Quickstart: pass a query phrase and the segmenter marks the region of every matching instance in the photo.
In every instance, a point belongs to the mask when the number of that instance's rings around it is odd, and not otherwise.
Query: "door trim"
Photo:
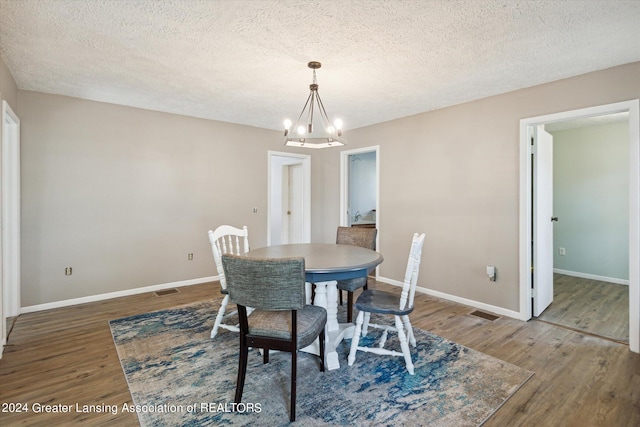
[[[7,102],[3,100],[2,105],[2,190],[2,276],[4,307],[4,316],[11,317],[20,315],[20,214],[20,121]]]
[[[284,163],[280,162],[276,167],[276,162],[277,158],[285,158],[290,159],[290,164],[302,164],[303,170],[303,242],[308,243],[311,241],[311,156],[309,155],[284,152],[279,152],[268,150],[268,196],[267,219],[267,245],[271,245],[272,237],[272,222],[274,219],[271,212],[273,206],[281,206],[279,202],[274,199],[281,197],[282,189],[279,182],[276,189],[273,182],[275,170],[281,167]]]
[[[532,167],[530,159],[530,144],[531,130],[533,126],[571,119],[623,112],[629,112],[629,152],[630,156],[629,191],[629,298],[629,346],[631,351],[640,353],[640,101],[636,99],[627,101],[529,118],[520,120],[520,167],[519,264],[520,318],[525,321],[531,319],[532,315],[530,290],[532,286],[530,267],[532,258],[531,243],[532,236],[531,223],[532,217],[531,186]]]

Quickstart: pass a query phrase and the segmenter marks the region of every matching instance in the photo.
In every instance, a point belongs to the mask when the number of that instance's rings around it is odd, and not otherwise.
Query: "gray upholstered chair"
[[[377,229],[373,228],[349,227],[338,227],[337,232],[336,243],[362,247],[368,249],[375,250],[376,244]],[[342,304],[342,291],[347,291],[347,322],[352,322],[353,304],[353,292],[360,288],[367,289],[367,277],[358,278],[338,281],[337,286],[340,293],[340,304]]]
[[[222,260],[231,301],[237,305],[240,322],[240,342],[239,365],[235,397],[235,403],[241,403],[248,360],[248,348],[263,348],[263,363],[268,363],[270,349],[291,352],[291,397],[290,420],[295,421],[297,355],[297,351],[309,345],[319,338],[320,350],[320,370],[324,372],[325,330],[327,315],[325,308],[305,304],[305,271],[304,258],[270,259],[231,255],[223,255]],[[254,311],[248,317],[246,307],[253,307]]]
[[[226,281],[221,258],[223,254],[229,253],[239,255],[249,252],[248,234],[248,230],[245,225],[242,229],[227,225],[220,225],[215,231],[209,230],[208,234],[212,250],[213,257],[215,262],[221,287],[221,292],[224,296],[219,309],[210,335],[212,339],[216,336],[219,328],[223,328],[235,332],[239,331],[238,324],[231,324],[223,323],[224,319],[238,313],[235,311],[226,314],[226,308],[229,302]]]
[[[410,375],[414,375],[414,366],[412,362],[408,341],[415,347],[416,341],[408,315],[413,311],[415,292],[425,234],[419,235],[415,233],[413,237],[401,295],[377,290],[365,290],[358,298],[355,305],[359,312],[357,317],[355,329],[348,358],[348,363],[351,367],[355,361],[357,351],[363,351],[381,355],[404,356],[406,368]],[[359,346],[360,335],[366,336],[368,326],[384,330],[379,345],[374,347]],[[373,324],[369,322],[371,313],[375,313],[394,316],[395,326]],[[389,330],[397,332],[402,352],[399,352],[384,348]]]

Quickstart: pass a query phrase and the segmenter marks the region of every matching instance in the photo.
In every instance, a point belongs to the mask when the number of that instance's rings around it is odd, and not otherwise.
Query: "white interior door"
[[[553,210],[553,139],[552,135],[545,131],[543,125],[538,125],[535,130],[533,157],[534,164],[533,191],[533,286],[533,315],[537,317],[553,302],[553,225],[554,221]]]
[[[302,164],[288,165],[288,206],[286,214],[288,218],[288,243],[303,243],[303,169]]]

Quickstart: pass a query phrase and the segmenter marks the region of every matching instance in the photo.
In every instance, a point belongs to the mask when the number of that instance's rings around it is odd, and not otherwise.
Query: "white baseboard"
[[[468,299],[417,286],[416,291],[424,294],[458,303],[493,313],[499,315],[525,321],[528,319],[523,319],[520,313],[515,311],[510,310],[473,300]],[[403,282],[379,276],[377,280],[388,284],[400,287],[403,287]]]
[[[219,280],[217,275],[208,277],[168,283],[148,286],[147,287],[137,288],[101,294],[84,297],[41,304],[23,307],[20,310],[21,314],[46,310],[99,301],[115,298],[162,290],[170,288],[181,287],[210,282]]]
[[[553,272],[556,273],[576,277],[594,280],[629,286],[629,280],[608,277],[584,273],[558,269],[553,268]]]

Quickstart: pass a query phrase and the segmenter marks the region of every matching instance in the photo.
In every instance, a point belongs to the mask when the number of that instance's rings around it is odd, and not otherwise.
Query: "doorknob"
[[[556,221],[557,222],[558,221],[558,217],[551,217],[551,221]]]

